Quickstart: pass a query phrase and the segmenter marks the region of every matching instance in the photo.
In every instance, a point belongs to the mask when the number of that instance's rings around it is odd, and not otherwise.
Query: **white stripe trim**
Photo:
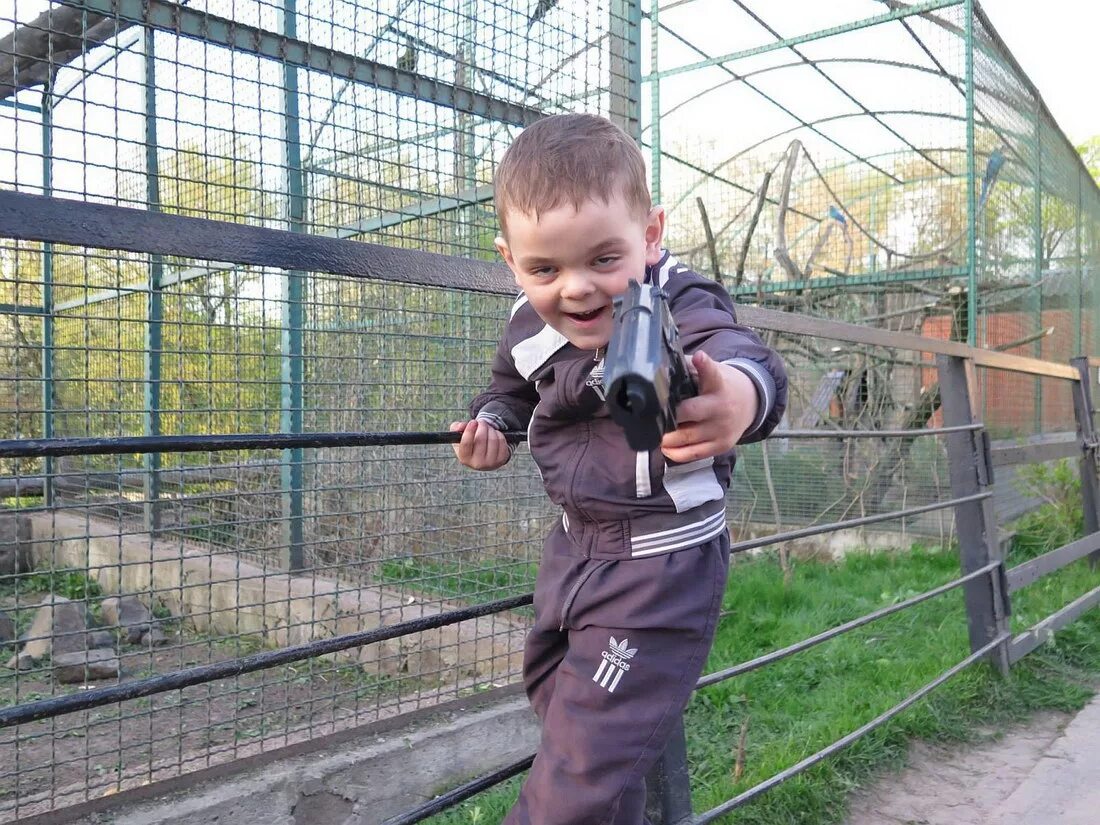
[[[722,362],[728,365],[747,373],[756,386],[760,388],[763,399],[762,409],[758,411],[757,419],[759,423],[743,435],[748,435],[756,431],[770,412],[773,406],[772,387],[775,381],[757,362],[744,358],[736,358]]]
[[[660,267],[657,278],[657,285],[663,288],[666,284],[670,276],[670,270],[677,262],[675,258],[670,253],[668,257]]]
[[[701,544],[721,534],[727,528],[724,518],[709,530],[699,535],[687,537],[670,544],[633,551],[632,557],[646,556],[680,549]],[[726,515],[723,510],[722,516]]]
[[[725,517],[725,509],[722,510],[697,522],[668,530],[635,536],[632,536],[631,541],[632,546],[646,545],[665,538],[676,540],[683,534],[689,531],[706,530],[715,523],[724,523]]]
[[[476,420],[488,423],[492,426],[501,431],[506,430],[506,426],[502,417],[492,412],[487,412],[483,410],[478,413],[476,417]]]
[[[511,309],[509,318],[513,318],[520,308],[528,302],[528,298],[525,294],[521,294],[516,300]]]
[[[649,497],[652,493],[651,481],[649,468],[650,460],[650,455],[649,451],[641,451],[636,453],[636,497],[640,499]]]
[[[592,681],[596,682],[602,685],[601,678],[607,668],[608,664],[607,660],[601,659],[598,669],[592,678]]]
[[[541,366],[556,352],[568,343],[568,339],[549,325],[545,325],[540,332],[516,344],[512,349],[511,354],[517,370],[524,378],[529,380],[532,374]]]
[[[615,669],[616,673],[613,679],[607,689],[609,693],[613,693],[615,690],[625,671],[621,669],[616,667]]]

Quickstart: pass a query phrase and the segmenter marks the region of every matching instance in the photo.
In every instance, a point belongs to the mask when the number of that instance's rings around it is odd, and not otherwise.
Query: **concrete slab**
[[[1096,825],[1100,820],[1100,782],[1097,775],[1100,762],[1100,697],[1097,697],[1076,716],[1033,768],[1027,777],[995,811],[989,825]]]
[[[30,516],[33,555],[38,569],[81,568],[107,593],[137,594],[147,599],[150,593],[198,632],[232,636],[255,636],[271,647],[283,647],[417,619],[464,606],[453,602],[416,599],[380,586],[351,587],[338,581],[310,575],[292,576],[228,554],[211,554],[210,548],[175,539],[169,541],[121,530],[118,524],[85,514],[59,511]],[[339,661],[354,661],[369,672],[388,675],[421,674],[442,684],[473,677],[491,680],[520,670],[527,623],[514,615],[495,614],[334,654]]]
[[[299,825],[373,825],[421,803],[457,783],[515,762],[536,750],[539,738],[538,724],[522,694],[490,706],[448,712],[404,728],[362,738],[191,785],[161,797],[132,802],[120,795],[118,803],[66,821],[72,825]]]

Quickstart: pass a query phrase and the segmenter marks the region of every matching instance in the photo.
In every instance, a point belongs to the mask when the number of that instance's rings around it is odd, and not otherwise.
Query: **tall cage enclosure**
[[[668,212],[667,246],[682,261],[723,284],[739,303],[963,342],[1059,362],[1100,351],[1095,280],[1100,259],[1100,192],[1031,84],[973,0],[663,0],[10,0],[0,5],[0,195],[15,192],[65,230],[46,242],[14,229],[20,217],[0,208],[0,440],[445,430],[483,385],[512,300],[493,245],[498,232],[491,185],[495,164],[522,128],[548,114],[583,111],[609,116],[641,145],[654,197]],[[458,467],[448,446],[262,448],[0,459],[0,609],[22,634],[62,596],[82,606],[87,627],[102,626],[109,596],[136,596],[150,614],[144,643],[120,643],[117,682],[158,675],[530,591],[543,536],[557,520],[525,448],[500,472],[475,474]],[[527,610],[521,609],[427,634],[0,731],[0,821],[41,813],[518,681]],[[943,438],[801,441],[782,430],[923,428],[943,424],[934,360],[908,347],[836,344],[814,335],[761,331],[784,356],[792,379],[790,406],[775,438],[741,450],[728,512],[735,539],[930,504],[950,490]],[[173,246],[142,228],[148,215],[169,218],[183,249],[194,218],[236,240],[247,229],[276,230],[284,250],[323,239],[382,262],[370,277],[270,266],[187,255],[123,250]],[[1074,408],[1064,380],[979,370],[977,388],[987,430],[1002,445],[1073,439]],[[23,663],[8,648],[0,666],[0,708],[75,693],[81,686],[57,681],[47,656]],[[808,552],[952,540],[949,514],[919,514]],[[996,508],[1007,518],[1035,502],[1010,470],[997,475]],[[89,217],[98,206],[114,208],[110,232]]]

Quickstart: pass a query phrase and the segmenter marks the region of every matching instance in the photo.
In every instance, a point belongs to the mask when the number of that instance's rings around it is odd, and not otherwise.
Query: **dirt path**
[[[944,747],[920,741],[911,747],[907,766],[899,772],[884,776],[872,786],[853,795],[847,825],[987,825],[1003,802],[1019,788],[1074,717],[1070,714],[1050,712],[1038,715],[1024,726],[1010,730],[999,736],[991,732],[986,740],[966,747]]]

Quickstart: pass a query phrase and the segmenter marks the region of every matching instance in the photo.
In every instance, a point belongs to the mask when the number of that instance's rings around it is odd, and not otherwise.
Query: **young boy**
[[[728,571],[729,544],[724,501],[734,458],[733,445],[762,439],[777,425],[786,403],[786,377],[779,357],[736,320],[731,299],[720,286],[688,270],[662,248],[666,214],[651,204],[641,152],[625,133],[602,117],[572,114],[548,117],[527,128],[507,151],[494,176],[495,203],[503,234],[495,242],[523,293],[515,304],[494,361],[489,389],[471,403],[472,420],[452,423],[451,430],[463,432],[455,454],[468,467],[486,471],[504,466],[512,454],[501,430],[528,430],[530,448],[551,499],[562,508],[562,519],[546,539],[535,590],[535,622],[525,649],[523,680],[542,727],[541,745],[518,801],[505,820],[508,825],[639,825],[644,821],[645,779],[688,701],[712,641]],[[699,395],[680,404],[677,426],[652,453],[634,453],[604,404],[602,358],[612,330],[612,300],[625,291],[631,278],[664,288],[687,355],[698,374]]]

